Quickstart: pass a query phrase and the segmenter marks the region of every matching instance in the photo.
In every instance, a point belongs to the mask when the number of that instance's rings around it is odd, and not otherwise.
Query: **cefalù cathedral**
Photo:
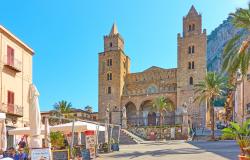
[[[164,112],[165,119],[164,124],[170,124],[175,123],[176,118],[184,108],[188,111],[189,120],[198,125],[204,125],[206,117],[206,106],[198,102],[194,102],[195,97],[194,84],[204,79],[206,72],[206,52],[207,38],[205,29],[202,30],[202,17],[193,6],[192,6],[187,15],[183,19],[183,34],[178,33],[177,36],[178,42],[177,46],[178,60],[178,67],[176,68],[166,69],[154,66],[151,67],[141,72],[135,73],[130,73],[130,57],[125,53],[124,46],[124,41],[115,24],[113,25],[109,35],[104,36],[104,52],[99,53],[99,100],[98,104],[99,114],[99,119],[103,120],[107,118],[107,107],[109,112],[109,120],[111,123],[120,124],[122,123],[122,109],[126,107],[126,117],[128,125],[137,125],[152,126],[157,125],[157,118],[159,114],[153,107],[153,103],[154,99],[160,96],[163,96],[172,103],[175,109],[174,111]]]

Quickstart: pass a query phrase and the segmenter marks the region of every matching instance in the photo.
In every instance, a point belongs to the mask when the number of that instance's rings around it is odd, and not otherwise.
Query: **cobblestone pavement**
[[[214,142],[200,141],[188,143],[181,141],[170,141],[168,142],[150,142],[146,144],[124,145],[120,145],[120,152],[114,152],[107,154],[101,154],[98,160],[111,160],[115,159],[126,160],[236,160],[238,155],[239,151],[237,144],[233,141],[222,141]]]

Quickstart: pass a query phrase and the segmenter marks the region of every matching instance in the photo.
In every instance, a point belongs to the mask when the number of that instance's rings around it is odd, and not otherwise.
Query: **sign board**
[[[32,149],[31,152],[31,159],[34,160],[50,160],[50,149],[48,148],[42,148],[38,149]]]
[[[67,149],[65,150],[52,150],[52,156],[53,160],[69,160],[70,159],[69,150]]]
[[[4,113],[0,113],[0,120],[5,120],[6,118],[6,114]]]
[[[86,149],[89,149],[90,154],[90,158],[95,158],[95,153],[96,153],[95,149],[96,141],[96,137],[94,131],[85,131],[86,145]]]
[[[175,139],[175,128],[173,126],[170,131],[171,135],[171,139]]]

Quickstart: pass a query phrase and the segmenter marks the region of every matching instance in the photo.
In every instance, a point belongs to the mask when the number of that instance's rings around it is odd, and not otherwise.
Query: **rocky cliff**
[[[231,22],[231,18],[229,18],[226,20],[213,31],[211,33],[208,37],[207,40],[207,65],[208,71],[218,71],[218,73],[221,69],[222,62],[222,58],[223,50],[228,41],[232,38],[237,34],[246,34],[248,33],[246,30],[242,29],[235,28]]]

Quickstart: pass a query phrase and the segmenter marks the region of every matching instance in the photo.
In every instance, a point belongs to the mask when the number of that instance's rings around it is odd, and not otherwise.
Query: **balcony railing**
[[[22,62],[19,60],[15,58],[14,58],[13,62],[8,61],[8,56],[6,55],[4,55],[4,66],[5,66],[17,72],[21,72],[22,66]]]
[[[22,117],[23,115],[23,107],[18,105],[12,104],[8,104],[2,103],[2,107],[0,107],[0,111],[10,115],[19,116],[17,117]]]

